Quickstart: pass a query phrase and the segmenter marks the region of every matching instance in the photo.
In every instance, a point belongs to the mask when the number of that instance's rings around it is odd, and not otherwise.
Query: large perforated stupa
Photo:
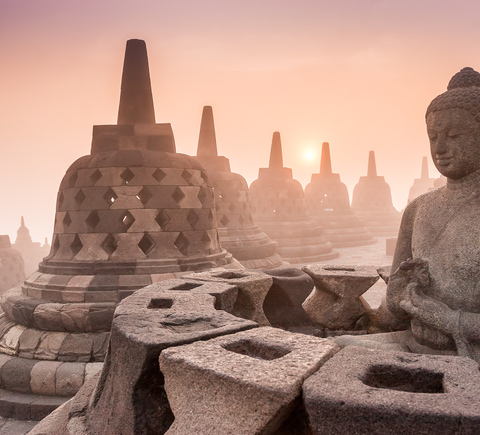
[[[332,244],[324,238],[322,227],[310,217],[307,211],[302,185],[293,178],[292,169],[283,166],[283,158],[280,135],[278,131],[273,136],[269,164],[269,168],[260,168],[258,179],[252,182],[250,189],[250,193],[253,217],[259,226],[267,233],[269,237],[278,242],[280,254],[285,261],[292,263],[302,263],[315,262],[335,258],[340,254],[332,249]]]
[[[277,252],[277,243],[271,240],[253,221],[247,183],[241,175],[231,172],[229,159],[218,155],[212,106],[205,106],[203,110],[197,153],[197,158],[206,169],[214,188],[217,225],[220,238],[221,245],[229,252],[244,266],[249,269],[268,269],[282,266],[282,259]]]
[[[129,39],[126,48],[117,125],[94,126],[91,154],[80,158],[69,167],[61,183],[58,194],[51,252],[39,265],[39,269],[20,286],[8,291],[0,302],[5,315],[0,320],[0,357],[9,355],[6,365],[0,364],[0,379],[6,379],[3,372],[8,365],[9,383],[2,382],[3,388],[29,395],[43,395],[51,406],[59,403],[47,397],[73,395],[93,370],[92,365],[104,359],[114,310],[118,302],[138,289],[160,280],[177,277],[185,273],[218,266],[242,268],[220,245],[215,221],[214,194],[205,170],[195,158],[176,153],[174,138],[170,124],[156,124],[145,41]]]

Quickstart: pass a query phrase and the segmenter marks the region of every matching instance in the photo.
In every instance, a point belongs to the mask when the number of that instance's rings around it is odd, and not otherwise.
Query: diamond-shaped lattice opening
[[[120,175],[120,176],[124,182],[124,183],[128,185],[135,175],[129,168],[126,168]]]
[[[175,202],[179,203],[185,196],[185,195],[182,190],[178,187],[177,187],[174,192],[173,191],[172,197],[175,201]]]
[[[101,248],[109,255],[111,255],[117,248],[117,244],[115,238],[110,234],[108,234],[106,238],[104,240],[101,245]]]
[[[78,254],[83,247],[83,245],[77,233],[74,238],[74,239],[70,245],[71,250],[74,256]]]
[[[79,190],[75,196],[74,198],[77,205],[78,206],[80,206],[83,202],[85,200],[86,196],[82,190]]]
[[[72,220],[69,213],[67,212],[64,217],[63,221],[62,221],[65,228],[68,228],[72,222]]]
[[[179,251],[185,256],[189,255],[188,254],[188,250],[189,242],[187,238],[180,232],[179,236],[177,238],[174,243],[174,244]]]
[[[139,241],[138,245],[142,252],[146,255],[151,251],[155,244],[152,238],[151,238],[146,232],[140,241]]]
[[[147,187],[143,187],[142,190],[135,196],[143,203],[141,204],[146,205],[153,195]]]
[[[201,177],[207,185],[208,183],[209,185],[209,180],[207,175],[206,172],[202,171],[201,172]]]
[[[134,222],[135,222],[135,219],[128,210],[122,215],[121,220],[124,225],[125,225],[126,229],[129,229]]]
[[[155,220],[162,229],[165,230],[166,225],[169,223],[170,219],[168,215],[162,210],[160,210],[155,219]]]
[[[106,202],[110,205],[113,204],[118,197],[118,196],[114,191],[113,189],[109,188],[103,197]]]
[[[89,177],[92,183],[92,184],[96,184],[100,179],[102,176],[102,174],[100,170],[98,169],[96,169]]]
[[[207,232],[204,232],[201,239],[203,245],[206,250],[210,249],[211,247],[211,239]]]
[[[188,214],[186,219],[189,223],[191,226],[193,230],[194,228],[194,226],[199,219],[198,215],[197,214],[194,210],[190,210]]]
[[[245,219],[240,215],[238,219],[238,222],[241,224],[239,225],[243,225],[245,221]]]
[[[186,169],[182,172],[182,176],[187,183],[191,184],[193,177],[192,173]]]
[[[231,213],[233,213],[234,212],[236,208],[234,204],[232,203],[231,203],[228,208]]]
[[[227,226],[227,225],[229,222],[230,221],[227,216],[223,215],[221,219],[220,218],[220,222],[223,226]]]
[[[152,175],[159,183],[166,177],[166,173],[160,169],[156,169],[153,173]]]
[[[70,188],[74,188],[76,184],[77,178],[78,180],[78,176],[77,172],[74,172],[70,177],[68,183],[68,187]]]
[[[97,226],[100,221],[100,218],[97,211],[93,210],[89,215],[86,220],[87,225],[92,229],[93,229]]]
[[[200,201],[202,204],[203,206],[203,202],[207,196],[207,195],[204,188],[200,188],[199,192],[197,196]]]

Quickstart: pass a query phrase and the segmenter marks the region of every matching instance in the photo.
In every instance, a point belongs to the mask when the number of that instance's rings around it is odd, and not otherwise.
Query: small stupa
[[[309,213],[323,228],[326,239],[331,242],[334,248],[360,246],[375,243],[375,240],[372,235],[365,227],[364,223],[352,211],[350,205],[348,190],[345,184],[341,182],[340,174],[332,172],[329,143],[323,142],[322,148],[320,168],[320,172],[316,174],[312,174],[311,181],[305,188],[305,199]]]
[[[24,267],[24,262],[20,252],[11,246],[9,235],[0,235],[0,294],[13,287],[22,283],[26,277]]]
[[[274,132],[272,142],[269,164],[269,168],[260,168],[258,179],[251,183],[250,192],[253,218],[269,237],[278,242],[280,254],[285,261],[295,264],[322,261],[338,257],[338,252],[332,249],[332,244],[323,237],[323,228],[308,215],[303,189],[300,183],[293,178],[292,169],[283,166],[283,159],[280,132]]]
[[[351,209],[364,221],[366,228],[375,236],[384,237],[397,236],[401,218],[401,213],[396,210],[393,205],[390,186],[386,182],[383,176],[378,176],[377,173],[374,151],[370,151],[369,154],[367,176],[361,176],[353,191]]]
[[[25,224],[23,215],[21,218],[21,224],[17,231],[17,236],[13,248],[17,249],[21,254],[25,264],[25,273],[27,277],[32,273],[37,270],[39,264],[45,256],[47,256],[50,250],[50,247],[46,240],[43,246],[40,242],[33,242],[28,229]]]
[[[205,106],[203,110],[197,152],[197,158],[206,169],[210,180],[214,188],[215,196],[216,218],[221,245],[229,252],[244,266],[248,269],[269,269],[278,267],[282,265],[282,259],[277,252],[277,243],[271,240],[253,221],[247,182],[241,175],[231,172],[229,159],[218,155],[214,122],[212,106]]]
[[[414,179],[413,185],[411,187],[409,191],[408,199],[408,203],[417,197],[434,189],[435,178],[429,178],[428,163],[427,158],[425,155],[422,160],[421,174],[420,178]]]
[[[176,153],[171,124],[156,124],[155,120],[146,47],[143,40],[128,40],[126,47],[117,125],[94,126],[91,154],[80,158],[70,166],[61,182],[57,198],[53,240],[50,253],[39,265],[38,270],[21,285],[6,292],[0,303],[6,317],[0,318],[0,352],[9,356],[8,364],[12,380],[2,384],[4,389],[17,391],[26,395],[42,395],[45,399],[45,412],[59,404],[58,395],[62,401],[75,393],[105,357],[114,310],[119,301],[140,288],[158,281],[213,267],[243,268],[219,243],[215,218],[214,195],[205,170],[195,158]]]

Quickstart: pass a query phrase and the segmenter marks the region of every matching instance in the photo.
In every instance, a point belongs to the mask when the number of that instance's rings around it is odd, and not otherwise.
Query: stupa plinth
[[[415,179],[409,191],[408,200],[408,204],[417,197],[434,189],[435,179],[429,177],[427,157],[423,157],[422,161],[421,174],[420,178]]]
[[[285,261],[295,264],[322,261],[338,257],[339,253],[331,249],[333,245],[324,238],[322,227],[309,216],[305,203],[304,193],[301,184],[293,178],[292,169],[283,166],[283,159],[280,134],[276,131],[273,135],[269,167],[259,169],[259,177],[250,185],[250,193],[253,217],[260,227],[267,233],[269,237],[278,242],[279,246],[279,253]]]
[[[61,183],[58,193],[53,240],[50,253],[39,265],[38,271],[28,278],[24,284],[9,291],[2,297],[1,305],[6,317],[1,329],[0,351],[13,357],[8,363],[11,371],[15,365],[19,378],[33,380],[37,364],[56,375],[55,389],[39,386],[34,392],[26,381],[19,391],[28,395],[34,393],[46,396],[71,396],[83,384],[91,365],[104,360],[114,309],[121,300],[140,288],[158,281],[213,267],[243,268],[220,244],[216,227],[213,189],[201,164],[192,157],[176,153],[174,138],[170,124],[156,124],[145,41],[129,39],[126,48],[117,125],[94,126],[91,154],[80,158],[69,167]],[[72,373],[76,375],[76,383],[67,382]]]
[[[401,217],[401,213],[396,210],[393,205],[390,186],[386,182],[383,176],[378,176],[376,167],[374,151],[370,151],[369,155],[367,176],[362,176],[353,191],[351,208],[364,222],[366,227],[373,235],[382,237],[397,236],[400,224]]]
[[[216,218],[221,245],[229,252],[244,266],[248,269],[269,269],[278,267],[282,265],[282,259],[277,252],[277,243],[271,240],[253,221],[247,183],[241,175],[231,172],[228,158],[218,155],[212,107],[206,105],[203,110],[197,153],[197,158],[206,169],[210,180],[214,188],[215,196]]]
[[[351,210],[348,191],[346,185],[341,182],[340,174],[332,172],[329,144],[326,141],[322,146],[322,151],[320,169],[319,174],[312,174],[311,181],[305,188],[305,199],[309,214],[323,227],[325,237],[332,243],[333,247],[349,247],[366,245],[376,243],[372,235],[365,227],[364,223]]]

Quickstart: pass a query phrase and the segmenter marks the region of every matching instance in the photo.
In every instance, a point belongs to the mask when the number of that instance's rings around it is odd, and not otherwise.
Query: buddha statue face
[[[457,180],[469,175],[480,170],[480,123],[476,119],[469,111],[458,108],[450,108],[448,109],[431,112],[427,115],[426,121],[432,158],[436,167],[441,174],[453,180]]]

